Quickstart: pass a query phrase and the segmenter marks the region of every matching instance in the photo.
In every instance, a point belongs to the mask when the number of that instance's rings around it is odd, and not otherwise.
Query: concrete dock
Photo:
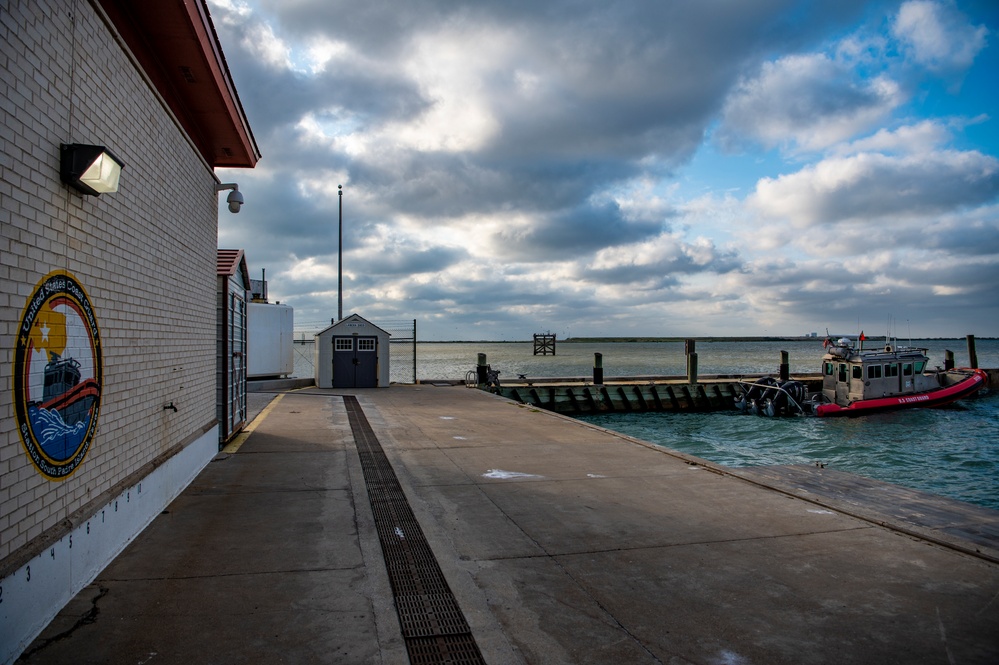
[[[420,385],[351,391],[304,390],[250,396],[261,410],[237,449],[220,455],[95,581],[75,598],[21,657],[24,663],[627,663],[771,664],[776,663],[999,663],[999,513],[894,490],[883,511],[864,497],[886,488],[805,469],[737,473],[545,411],[465,387]]]

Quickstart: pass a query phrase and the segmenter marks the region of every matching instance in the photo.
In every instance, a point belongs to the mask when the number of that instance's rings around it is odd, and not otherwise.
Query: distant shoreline
[[[810,341],[821,342],[826,336],[736,336],[704,337],[635,337],[575,337],[555,340],[560,344],[587,343],[675,343],[684,342],[688,339],[693,339],[697,342],[709,343],[722,342],[806,342]],[[533,344],[533,339],[515,340],[416,340],[420,344]],[[913,343],[920,341],[965,341],[966,337],[919,337],[912,339]],[[873,335],[866,338],[868,342],[886,340],[884,335]],[[980,337],[976,336],[975,340],[995,340],[999,337]],[[898,338],[900,343],[908,343],[908,338],[904,339]],[[847,337],[856,338],[855,334]],[[404,343],[413,343],[409,340]]]

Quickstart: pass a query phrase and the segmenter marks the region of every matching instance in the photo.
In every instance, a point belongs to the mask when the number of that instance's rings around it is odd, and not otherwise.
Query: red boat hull
[[[952,385],[928,392],[856,401],[844,407],[834,404],[822,404],[815,407],[814,413],[819,417],[860,415],[905,408],[932,408],[946,405],[974,394],[987,384],[988,376],[982,369],[973,369],[967,378]]]
[[[100,392],[99,384],[93,378],[87,378],[64,393],[41,404],[39,406],[50,411],[57,410],[62,416],[66,424],[73,424],[87,415],[94,402],[98,399]]]

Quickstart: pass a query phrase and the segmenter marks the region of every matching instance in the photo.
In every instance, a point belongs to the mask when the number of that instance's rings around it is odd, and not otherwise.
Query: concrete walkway
[[[756,484],[700,463],[581,423],[462,387],[398,386],[354,392],[399,481],[486,663],[509,663],[999,663],[999,565]],[[28,663],[401,663],[410,662],[343,398],[314,389],[281,395],[263,410],[238,452],[220,455],[150,527],[60,614],[22,659]]]

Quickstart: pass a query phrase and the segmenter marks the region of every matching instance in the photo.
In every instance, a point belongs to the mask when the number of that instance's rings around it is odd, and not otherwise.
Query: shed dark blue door
[[[343,336],[334,336],[332,340],[333,346],[333,364],[332,387],[337,388],[377,388],[377,337]]]

